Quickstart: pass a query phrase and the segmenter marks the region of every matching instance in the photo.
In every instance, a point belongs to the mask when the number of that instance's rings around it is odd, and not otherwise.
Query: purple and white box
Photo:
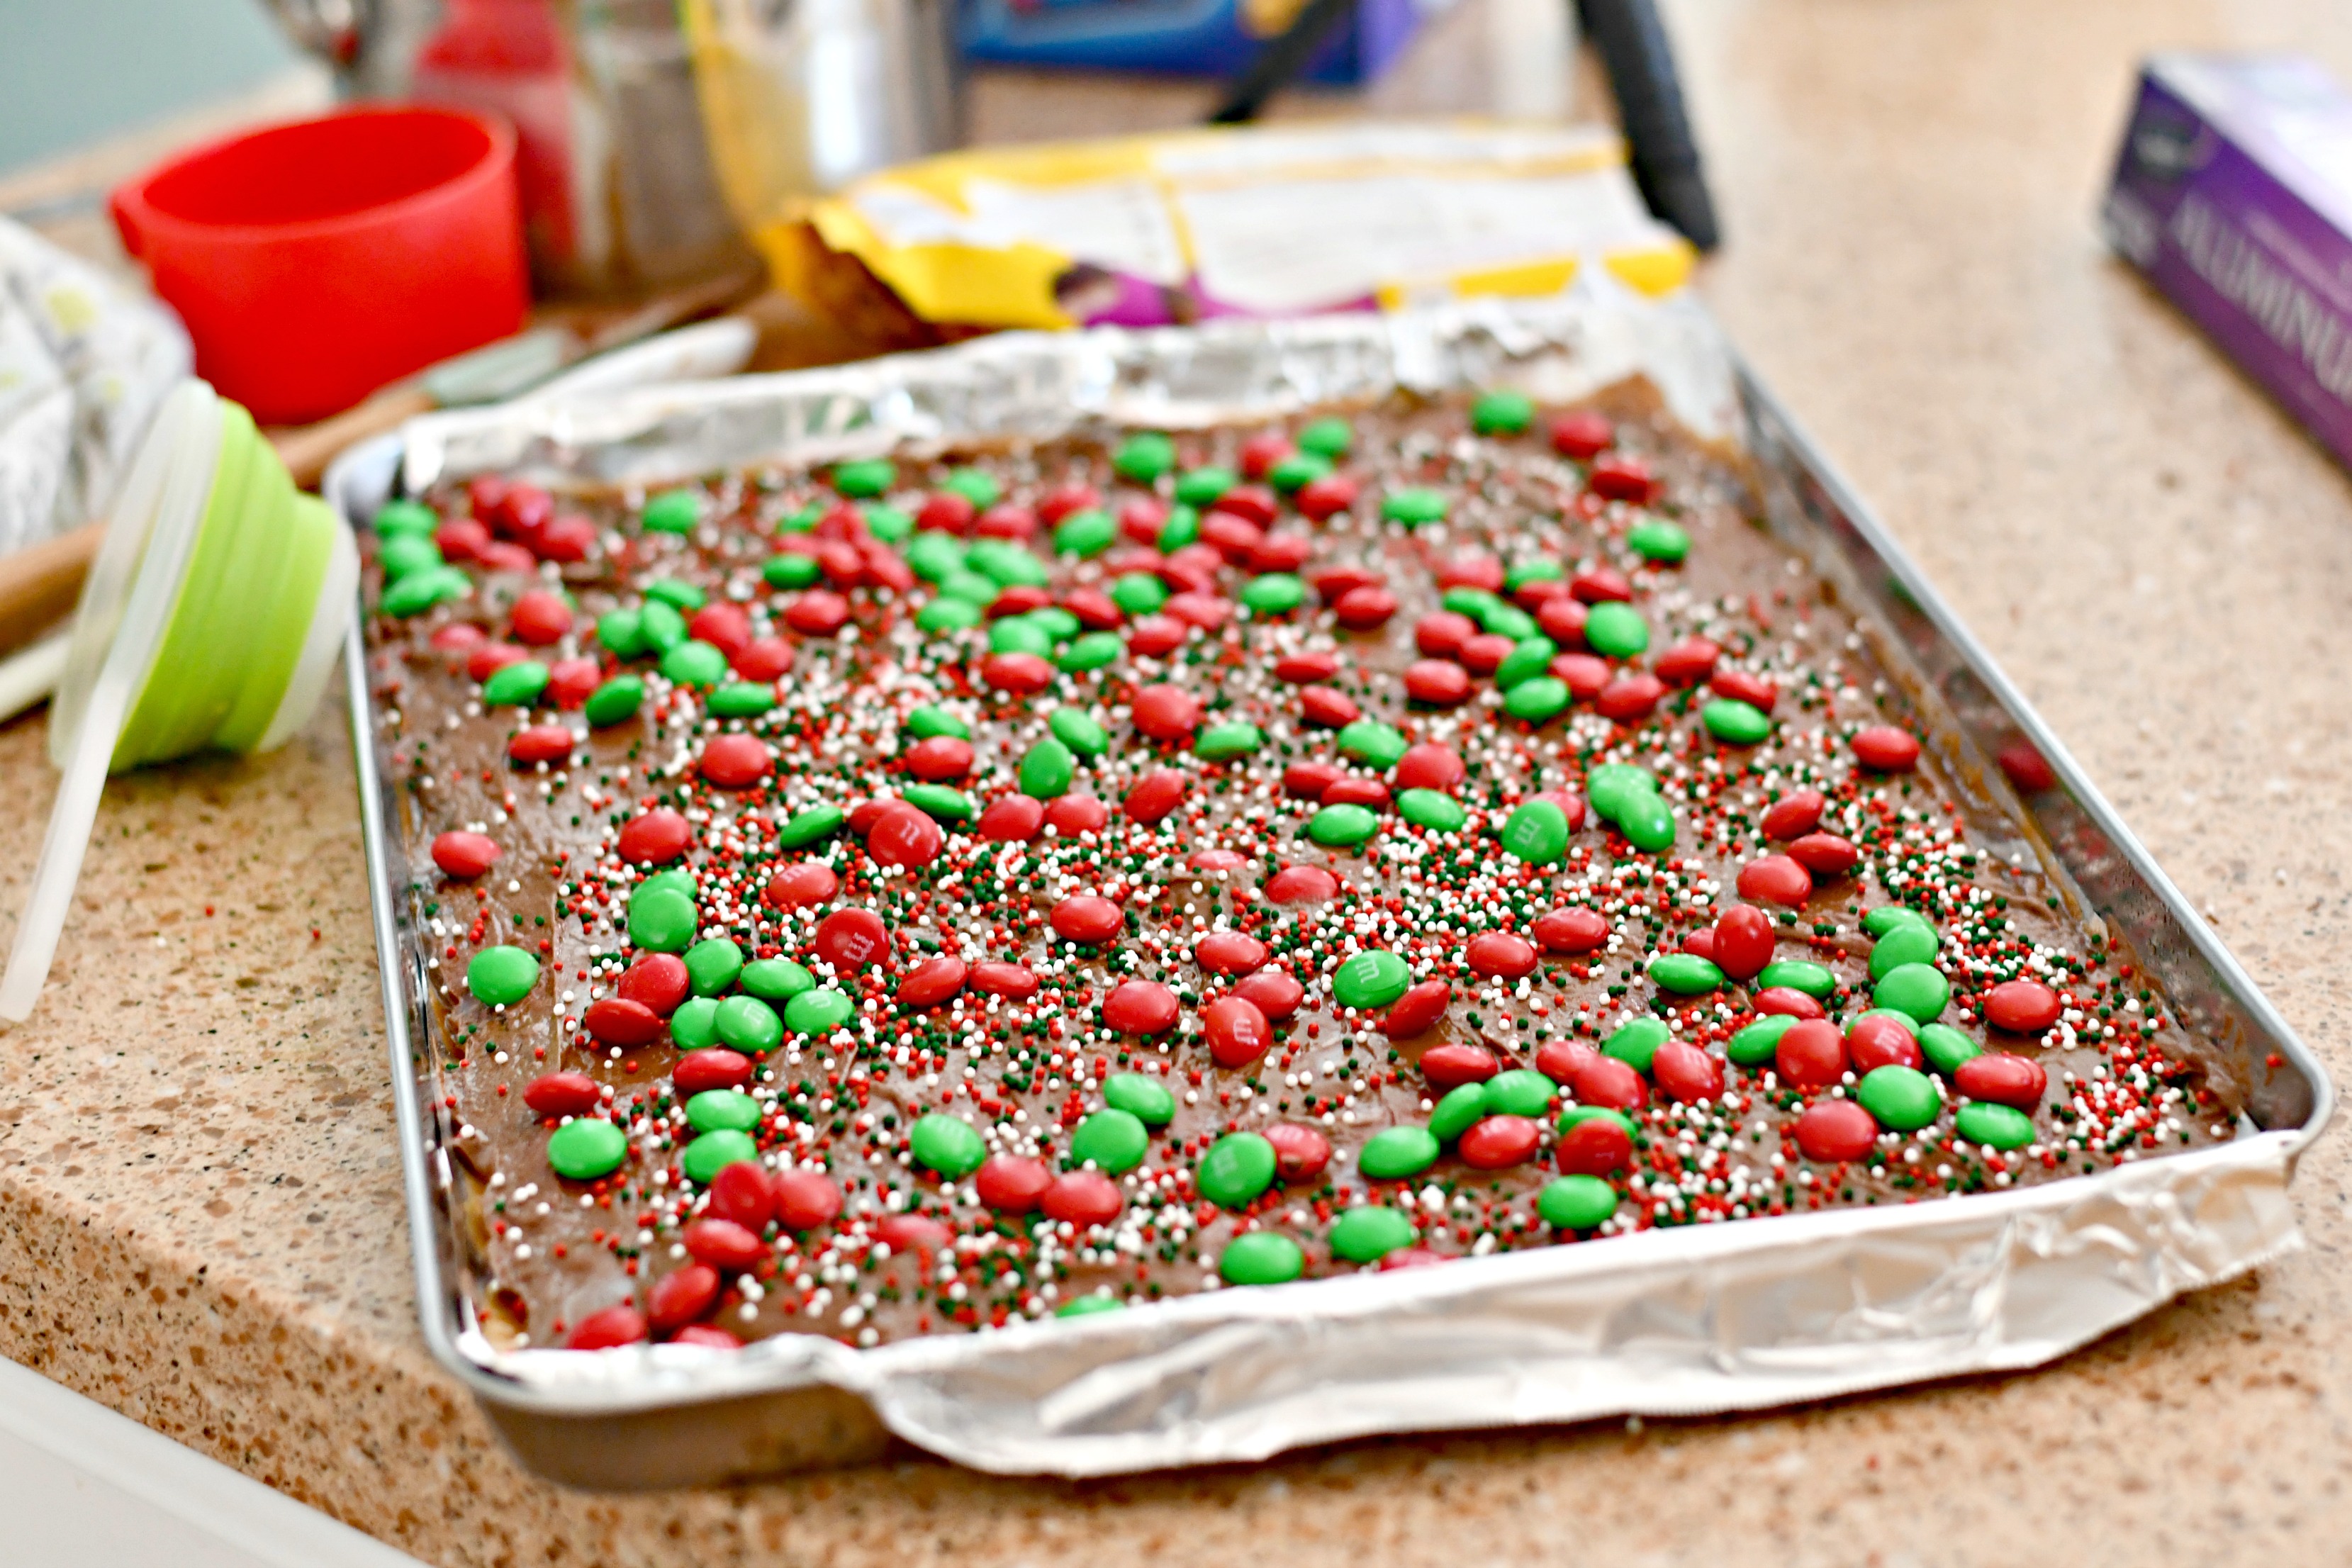
[[[2317,63],[2293,57],[2165,55],[2149,59],[2102,216],[2109,241],[2343,462],[2352,467],[2352,96]]]

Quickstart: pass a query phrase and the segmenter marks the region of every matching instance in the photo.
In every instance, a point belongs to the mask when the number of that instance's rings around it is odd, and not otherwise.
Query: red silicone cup
[[[126,248],[151,268],[155,291],[179,312],[194,341],[196,372],[266,424],[307,423],[346,408],[389,382],[520,330],[529,311],[529,287],[515,172],[515,133],[503,121],[440,108],[358,108],[231,138],[182,156],[115,190],[110,208]]]

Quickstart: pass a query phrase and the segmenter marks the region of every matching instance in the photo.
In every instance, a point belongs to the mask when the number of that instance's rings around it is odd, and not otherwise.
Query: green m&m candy
[[[971,730],[966,722],[944,708],[932,704],[925,704],[911,710],[906,718],[904,727],[919,739],[928,739],[944,735],[967,740],[971,739]]]
[[[482,684],[482,698],[485,704],[495,707],[507,706],[528,708],[533,705],[544,691],[550,678],[549,667],[540,661],[525,659],[499,668]]]
[[[1620,830],[1635,847],[1654,853],[1662,852],[1673,846],[1675,838],[1675,824],[1672,809],[1662,795],[1652,795],[1628,802],[1618,822]]]
[[[1109,737],[1104,726],[1089,714],[1077,709],[1060,708],[1049,716],[1048,726],[1054,737],[1076,756],[1089,758],[1098,757],[1108,750]]]
[[[1222,761],[1255,752],[1264,742],[1263,733],[1255,723],[1236,721],[1213,725],[1202,730],[1195,741],[1194,753],[1204,760]]]
[[[1268,1140],[1254,1132],[1236,1132],[1221,1137],[1202,1157],[1195,1172],[1195,1186],[1201,1195],[1224,1208],[1244,1208],[1272,1186],[1277,1169],[1276,1152]]]
[[[1586,780],[1587,793],[1595,812],[1610,821],[1618,821],[1627,808],[1642,797],[1657,795],[1659,783],[1649,771],[1631,764],[1605,763],[1591,768]]]
[[[1174,488],[1175,500],[1184,504],[1205,510],[1233,489],[1238,482],[1238,477],[1229,469],[1212,465],[1190,470],[1179,477]]]
[[[1352,804],[1341,804],[1320,807],[1309,820],[1307,828],[1307,836],[1317,843],[1331,847],[1352,847],[1361,844],[1377,831],[1378,819],[1369,808]]]
[[[813,972],[793,961],[779,957],[754,961],[743,966],[739,982],[745,993],[771,1003],[783,1002],[815,988],[817,983]]]
[[[1293,574],[1275,572],[1263,574],[1254,578],[1243,587],[1239,595],[1240,604],[1255,615],[1268,616],[1286,615],[1298,608],[1307,596],[1305,584]]]
[[[682,1050],[695,1050],[709,1047],[717,1043],[717,1019],[719,1004],[715,998],[694,996],[681,1005],[671,1015],[668,1023],[671,1044]]]
[[[1755,1067],[1773,1062],[1780,1039],[1798,1020],[1787,1015],[1769,1015],[1735,1032],[1726,1044],[1726,1055],[1735,1064],[1745,1067]]]
[[[605,613],[596,622],[596,636],[600,644],[618,658],[633,658],[645,651],[646,646],[643,637],[641,611],[630,608],[619,608]]]
[[[761,1118],[760,1104],[751,1096],[736,1089],[711,1089],[694,1094],[684,1106],[689,1125],[698,1132],[729,1130],[747,1132],[757,1127]]]
[[[1329,476],[1333,469],[1331,461],[1326,457],[1309,451],[1300,451],[1282,458],[1274,464],[1267,472],[1267,482],[1276,490],[1286,495],[1293,493],[1316,481]]]
[[[895,484],[897,478],[896,465],[887,459],[877,458],[845,462],[835,466],[831,474],[831,482],[837,492],[850,499],[868,499],[884,494]]]
[[[1022,653],[1046,656],[1053,651],[1053,638],[1045,628],[1027,616],[1014,616],[999,620],[989,629],[989,650],[993,653]]]
[[[1473,430],[1481,435],[1518,434],[1525,432],[1532,423],[1535,410],[1533,401],[1522,393],[1510,390],[1499,390],[1482,395],[1472,404],[1471,417]]]
[[[861,514],[869,532],[877,539],[889,544],[898,544],[907,540],[914,531],[916,520],[903,510],[885,504],[874,503],[862,508]]]
[[[1924,920],[1899,921],[1875,941],[1870,953],[1869,967],[1873,981],[1883,980],[1890,972],[1905,964],[1932,964],[1940,948],[1940,940],[1935,929]]]
[[[1503,707],[1507,715],[1532,724],[1543,724],[1567,710],[1573,695],[1564,681],[1548,675],[1540,675],[1524,680],[1507,691]]]
[[[1053,538],[1053,546],[1055,553],[1088,558],[1100,553],[1117,539],[1117,523],[1110,514],[1098,509],[1087,508],[1070,513],[1056,526]]]
[[[642,703],[645,689],[643,680],[635,675],[623,675],[604,682],[587,699],[584,705],[584,714],[592,727],[604,728],[625,721],[635,715]]]
[[[1432,1112],[1428,1124],[1428,1131],[1442,1143],[1454,1141],[1486,1114],[1486,1096],[1483,1084],[1471,1083],[1455,1086],[1438,1100]]]
[[[1714,738],[1727,744],[1746,746],[1759,743],[1769,736],[1773,723],[1768,715],[1749,703],[1733,699],[1716,699],[1706,703],[1701,710],[1701,721]]]
[[[1898,926],[1906,922],[1927,923],[1925,916],[1905,905],[1883,905],[1869,910],[1863,919],[1863,929],[1874,938],[1883,937]]]
[[[825,1035],[842,1027],[855,1013],[855,1004],[842,991],[827,986],[804,991],[790,998],[785,1006],[783,1020],[789,1029],[802,1035]]]
[[[1643,1074],[1650,1072],[1657,1049],[1671,1037],[1671,1029],[1664,1020],[1653,1016],[1643,1016],[1630,1020],[1614,1031],[1603,1044],[1602,1054],[1623,1061]]]
[[[1966,1035],[1950,1026],[1937,1022],[1917,1026],[1916,1038],[1924,1058],[1935,1070],[1949,1074],[1964,1062],[1982,1053],[1981,1047]]]
[[[1335,459],[1346,454],[1352,447],[1353,435],[1349,422],[1339,416],[1326,416],[1311,421],[1300,428],[1294,440],[1298,450],[1329,459]]]
[[[1932,1123],[1942,1108],[1933,1079],[1914,1068],[1893,1064],[1877,1067],[1864,1076],[1854,1091],[1857,1100],[1881,1125],[1895,1131],[1912,1131]]]
[[[431,537],[441,524],[438,516],[431,508],[413,500],[394,500],[387,502],[376,511],[371,524],[375,532],[388,540],[402,537]]]
[[[1104,668],[1116,661],[1125,651],[1124,642],[1116,632],[1099,631],[1075,637],[1055,658],[1057,668],[1067,673],[1082,673]]]
[[[1992,1102],[1969,1101],[1963,1105],[1955,1118],[1955,1131],[1960,1139],[2005,1152],[2033,1142],[2035,1134],[2031,1116],[2012,1106]]]
[[[1149,1149],[1149,1132],[1143,1121],[1132,1112],[1114,1107],[1095,1112],[1081,1121],[1071,1138],[1070,1155],[1081,1163],[1091,1162],[1097,1169],[1111,1174],[1121,1174],[1140,1163]]]
[[[795,814],[778,829],[777,841],[782,848],[800,848],[819,842],[840,831],[845,821],[845,814],[836,805],[822,805],[806,808]]]
[[[1441,1152],[1440,1141],[1424,1127],[1392,1126],[1374,1134],[1364,1145],[1358,1155],[1359,1168],[1367,1178],[1374,1180],[1397,1180],[1417,1175],[1435,1162]]]
[[[701,1134],[687,1146],[679,1161],[682,1173],[689,1180],[701,1184],[709,1184],[726,1166],[758,1160],[758,1147],[752,1137],[743,1131],[719,1130]]]
[[[936,531],[926,531],[908,543],[902,552],[909,570],[923,581],[937,584],[951,572],[961,568],[964,559],[964,546],[950,535]]]
[[[903,799],[936,819],[948,822],[962,822],[976,816],[976,808],[965,794],[950,786],[934,784],[918,784],[906,786],[901,792]]]
[[[706,591],[698,585],[680,579],[664,578],[649,583],[645,590],[648,598],[668,605],[684,616],[702,608],[708,598]]]
[[[1348,1210],[1334,1221],[1328,1237],[1333,1255],[1358,1263],[1370,1263],[1412,1243],[1415,1234],[1412,1221],[1401,1211],[1382,1205],[1365,1205]]]
[[[773,687],[763,682],[732,681],[719,686],[710,693],[706,705],[710,716],[720,718],[754,718],[770,710],[777,703]]]
[[[664,655],[689,639],[686,621],[677,608],[667,603],[653,600],[645,605],[639,613],[639,629],[642,649],[658,655]]]
[[[909,1150],[916,1161],[929,1170],[951,1180],[960,1179],[977,1170],[986,1158],[986,1146],[981,1133],[961,1119],[936,1112],[919,1117],[908,1131]]]
[[[678,686],[708,689],[726,679],[729,668],[725,655],[714,646],[698,639],[690,639],[676,646],[662,656],[659,667],[664,677]]]
[[[1394,800],[1401,816],[1415,826],[1437,832],[1456,832],[1467,824],[1467,812],[1456,800],[1440,791],[1423,788],[1412,788],[1399,792]]]
[[[541,968],[537,959],[523,948],[509,945],[494,945],[480,950],[468,963],[467,973],[467,987],[476,999],[486,1005],[501,1006],[520,1002],[536,985]]]
[[[693,900],[672,888],[642,885],[629,900],[626,923],[631,942],[648,952],[683,952],[694,939],[698,919]]]
[[[1375,720],[1359,719],[1342,727],[1334,737],[1335,743],[1342,754],[1373,768],[1382,770],[1394,767],[1410,746],[1402,733],[1391,725]]]
[[[724,938],[712,938],[692,944],[683,955],[693,995],[716,996],[733,986],[746,964],[742,951],[733,941]]]
[[[1533,1118],[1543,1115],[1560,1089],[1541,1072],[1526,1068],[1510,1068],[1497,1074],[1484,1084],[1484,1108],[1488,1113],[1509,1114]]]
[[[1297,1279],[1304,1270],[1304,1254],[1297,1242],[1286,1236],[1266,1231],[1252,1231],[1234,1237],[1225,1247],[1219,1259],[1219,1274],[1228,1283],[1237,1285],[1261,1285],[1281,1283]]]
[[[966,467],[953,470],[940,481],[940,489],[961,495],[971,501],[975,510],[984,510],[995,504],[1002,497],[1002,488],[998,480],[984,469]]]
[[[610,1173],[623,1163],[628,1151],[628,1140],[622,1129],[607,1120],[578,1118],[557,1129],[549,1138],[546,1152],[551,1168],[562,1179],[592,1182]]]
[[[730,1047],[756,1057],[772,1051],[782,1043],[785,1026],[770,1003],[752,995],[732,995],[719,1001],[713,1027],[718,1039]]]
[[[1585,639],[1593,650],[1611,658],[1630,658],[1646,650],[1649,645],[1649,629],[1638,612],[1621,601],[1606,601],[1591,605],[1585,625]]]
[[[1835,975],[1823,965],[1802,960],[1783,960],[1768,964],[1756,977],[1753,983],[1758,988],[1781,988],[1793,989],[1817,1000],[1828,997],[1836,988]]]
[[[1556,804],[1538,799],[1520,805],[1506,822],[1499,837],[1504,849],[1520,860],[1539,866],[1559,860],[1566,852],[1570,833],[1565,814]]]
[[[1538,1197],[1538,1213],[1544,1221],[1559,1228],[1586,1230],[1601,1225],[1613,1215],[1620,1200],[1607,1181],[1592,1175],[1572,1174],[1558,1178],[1547,1184]]]
[[[650,531],[681,534],[690,532],[699,519],[700,511],[698,498],[690,490],[676,489],[657,494],[647,500],[641,515],[642,527]]]
[[[1543,674],[1559,649],[1549,637],[1536,636],[1517,643],[1495,671],[1493,679],[1496,689],[1507,691],[1522,683]]]
[[[1115,1297],[1098,1294],[1090,1294],[1075,1298],[1057,1308],[1054,1315],[1058,1319],[1085,1317],[1123,1310],[1126,1304]]]
[[[1124,574],[1114,581],[1108,594],[1116,605],[1126,614],[1135,616],[1149,614],[1160,608],[1170,595],[1167,587],[1155,574],[1135,572]]]
[[[1875,1005],[1906,1014],[1921,1025],[1933,1023],[1944,1010],[1949,1000],[1949,984],[1944,975],[1931,964],[1911,962],[1893,968],[1878,980],[1872,994]]]
[[[394,535],[384,540],[378,552],[378,558],[387,581],[393,581],[417,572],[444,568],[446,563],[437,545],[431,537]]]
[[[446,566],[414,571],[385,586],[380,603],[383,613],[406,619],[446,601],[461,597],[471,592],[471,580],[459,569]]]
[[[1442,492],[1425,488],[1408,488],[1390,491],[1382,498],[1381,515],[1385,520],[1414,527],[1443,521],[1447,512],[1446,501]]]
[[[793,551],[774,553],[763,565],[761,572],[762,581],[770,587],[782,590],[805,589],[814,584],[821,574],[821,565],[814,556]]]
[[[1120,476],[1139,484],[1152,485],[1174,467],[1175,450],[1172,441],[1165,435],[1154,432],[1140,432],[1128,437],[1115,451],[1112,458],[1113,468]]]
[[[1051,800],[1067,793],[1074,777],[1076,760],[1069,749],[1058,740],[1050,737],[1037,742],[1024,755],[1017,775],[1021,793],[1039,800]]]
[[[1634,525],[1626,535],[1626,543],[1648,562],[1662,564],[1678,563],[1687,556],[1691,544],[1688,533],[1680,525],[1662,520],[1652,520]]]
[[[1165,1126],[1173,1117],[1176,1100],[1168,1087],[1158,1079],[1133,1073],[1113,1073],[1103,1082],[1104,1098],[1110,1107],[1128,1112],[1148,1127]]]
[[[1387,1007],[1402,996],[1411,984],[1411,973],[1403,960],[1385,949],[1368,949],[1350,957],[1335,971],[1332,983],[1334,997],[1341,1007],[1369,1009]]]
[[[1714,963],[1696,953],[1670,952],[1657,957],[1649,966],[1649,976],[1660,988],[1679,995],[1699,995],[1717,990],[1724,984],[1725,975]]]

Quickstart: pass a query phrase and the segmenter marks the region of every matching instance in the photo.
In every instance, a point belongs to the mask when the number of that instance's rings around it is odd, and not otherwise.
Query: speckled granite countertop
[[[0,1351],[438,1564],[1200,1563],[1278,1556],[1287,1563],[1761,1561],[1836,1563],[2341,1562],[2352,1523],[2352,1260],[2345,1139],[2322,1142],[2294,1187],[2308,1250],[2242,1283],[2185,1301],[2053,1368],[1759,1418],[1363,1444],[1256,1467],[1087,1486],[990,1479],[921,1460],[728,1491],[609,1500],[561,1491],[524,1476],[421,1346],[415,1321],[344,717],[333,707],[278,755],[139,775],[110,790],[57,974],[36,1022],[0,1040]],[[2340,1080],[2352,1078],[2352,705],[2335,644],[2352,605],[2352,484],[2099,247],[2092,219],[2139,52],[2159,47],[2301,47],[2352,76],[2352,13],[2322,1],[1694,0],[1670,8],[1732,245],[1704,287],[1752,359],[1880,510]],[[980,98],[982,132],[1060,134],[1185,120],[1202,94],[997,80]],[[0,776],[25,804],[0,824],[0,908],[16,908],[50,789],[37,720],[0,729]],[[1380,100],[1406,108],[1475,104],[1475,13],[1454,16]]]

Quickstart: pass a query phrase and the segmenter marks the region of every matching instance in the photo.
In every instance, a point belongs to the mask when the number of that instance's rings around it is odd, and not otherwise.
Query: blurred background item
[[[968,0],[963,42],[970,58],[992,62],[1221,77],[1244,69],[1270,41],[1286,33],[1316,0]],[[1449,8],[1454,0],[1348,0],[1346,13],[1304,59],[1300,79],[1323,85],[1359,85],[1377,79],[1397,58],[1427,17]]]
[[[187,337],[171,313],[17,224],[0,218],[0,556],[75,530],[109,505],[129,458],[164,394],[190,372],[192,354]],[[70,584],[65,603],[49,609],[51,620],[70,605]]]
[[[816,310],[865,333],[869,352],[917,347],[1003,328],[1146,327],[1234,317],[1271,319],[1339,310],[1392,310],[1465,297],[1549,295],[1576,286],[1664,293],[1681,285],[1695,258],[1689,242],[1644,210],[1616,136],[1600,128],[1498,127],[1468,121],[1360,122],[1231,129],[952,153],[870,175],[830,196],[779,214],[756,233],[781,284]]]
[[[149,268],[156,292],[178,312],[194,340],[196,372],[267,424],[307,423],[347,407],[385,383],[521,328],[530,306],[515,180],[515,134],[506,121],[437,108],[358,108],[230,138],[178,157],[115,190],[110,204],[125,248]]]
[[[723,272],[747,259],[746,216],[892,163],[952,145],[960,133],[960,76],[955,65],[952,0],[610,0],[590,5],[553,0],[270,0],[292,36],[337,68],[341,90],[352,97],[438,103],[502,114],[518,131],[517,173],[534,274],[544,294],[629,296]]]
[[[2147,60],[2102,216],[2109,243],[2345,465],[2352,468],[2352,93],[2318,61],[2295,56],[2166,54]]]

